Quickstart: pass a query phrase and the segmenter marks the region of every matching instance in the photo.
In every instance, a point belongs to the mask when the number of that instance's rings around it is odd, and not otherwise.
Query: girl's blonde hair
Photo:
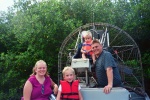
[[[62,74],[65,75],[65,72],[69,70],[72,71],[72,72],[75,76],[75,72],[73,68],[69,66],[68,66],[64,67],[64,69],[62,70]]]
[[[88,37],[86,36],[92,37],[92,33],[89,31],[82,31],[82,36],[84,37]]]
[[[29,76],[36,75],[36,72],[35,71],[40,63],[43,63],[47,68],[47,65],[45,61],[44,60],[40,60],[36,62],[35,65],[32,70],[32,74]],[[49,76],[49,74],[47,70],[45,76]]]

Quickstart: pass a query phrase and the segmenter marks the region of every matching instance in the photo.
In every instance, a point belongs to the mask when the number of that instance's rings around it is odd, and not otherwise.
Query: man
[[[103,47],[98,40],[93,40],[92,45],[92,49],[96,57],[95,68],[96,75],[98,83],[98,84],[100,87],[104,87],[104,93],[110,93],[110,92],[113,86],[114,87],[118,87],[122,86],[121,79],[117,66],[116,62],[115,62],[113,57],[110,52],[103,50]]]

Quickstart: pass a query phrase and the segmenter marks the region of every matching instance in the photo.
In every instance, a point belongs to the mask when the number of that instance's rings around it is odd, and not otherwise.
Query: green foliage
[[[148,48],[146,47],[148,46],[149,49],[149,46],[147,44],[146,46],[146,41],[148,41],[150,37],[149,30],[150,32],[150,29],[148,28],[150,25],[150,18],[149,20],[150,14],[150,5],[149,7],[150,1],[145,0],[141,0],[137,2],[138,1],[134,2],[135,1],[131,0],[129,13],[128,14],[126,22],[125,20],[126,25],[124,27],[125,31],[126,29],[128,33],[130,33],[131,36],[134,37],[135,40],[138,44],[140,48],[140,50],[144,51]]]
[[[127,61],[124,63],[130,66],[135,67],[139,66],[139,63],[135,60],[131,60]]]
[[[148,51],[144,53],[142,57],[142,61],[144,73],[145,78],[146,78],[150,79],[150,66],[149,68],[150,64],[150,52]]]
[[[112,1],[111,3],[111,0],[102,0],[101,2],[97,2],[95,8],[95,14],[94,18],[96,22],[100,22],[98,21],[103,22],[113,24],[115,16],[115,5]]]

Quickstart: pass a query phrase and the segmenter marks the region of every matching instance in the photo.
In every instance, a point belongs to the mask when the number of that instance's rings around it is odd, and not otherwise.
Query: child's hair
[[[65,75],[65,72],[68,70],[72,71],[72,72],[75,76],[75,72],[73,68],[69,66],[68,66],[64,67],[64,69],[62,70],[62,74]]]
[[[82,31],[82,36],[84,37],[88,37],[86,36],[92,37],[92,33],[89,31]]]

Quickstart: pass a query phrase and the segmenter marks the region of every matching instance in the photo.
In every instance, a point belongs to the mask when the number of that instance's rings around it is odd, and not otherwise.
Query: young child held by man
[[[77,80],[75,80],[75,72],[73,68],[72,67],[68,67],[68,66],[64,68],[62,72],[63,76],[63,79],[65,80],[60,80],[60,85],[58,91],[57,97],[56,100],[83,100],[83,99],[82,95],[80,91],[81,87],[80,88],[79,81]]]
[[[84,31],[83,30],[82,35],[84,39],[84,42],[81,49],[82,57],[84,59],[92,57],[93,63],[95,63],[95,56],[93,52],[92,53],[92,49],[91,44],[93,40],[92,39],[92,33],[89,31]]]

